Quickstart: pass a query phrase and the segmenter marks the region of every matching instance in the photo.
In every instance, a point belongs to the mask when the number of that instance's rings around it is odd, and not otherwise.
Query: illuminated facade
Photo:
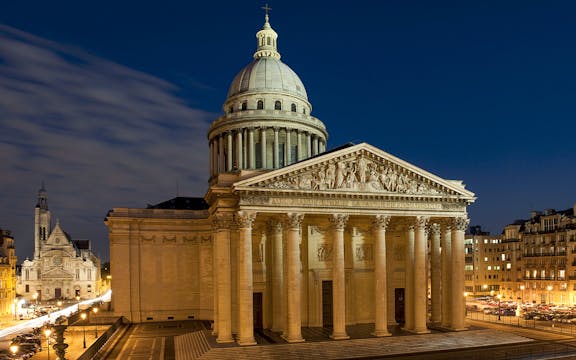
[[[476,197],[459,181],[443,179],[368,144],[346,145],[326,152],[327,131],[322,121],[310,115],[312,108],[303,84],[294,71],[281,62],[277,46],[277,36],[266,15],[265,24],[257,34],[257,48],[252,62],[240,71],[233,81],[223,106],[224,114],[213,122],[208,133],[210,164],[209,188],[204,198],[176,198],[144,209],[112,208],[104,221],[109,229],[114,313],[135,322],[198,319],[213,320],[213,332],[219,342],[237,342],[242,345],[255,344],[254,327],[279,331],[288,342],[302,342],[302,326],[331,327],[333,339],[347,339],[346,324],[375,323],[374,336],[389,336],[388,325],[403,323],[406,330],[416,333],[427,333],[429,322],[455,330],[464,330],[464,234],[468,224],[467,207]],[[428,311],[428,292],[433,299]]]
[[[518,220],[514,223],[506,226],[504,231],[503,242],[506,246],[505,253],[508,268],[503,270],[503,295],[507,298],[522,299],[526,302],[537,303],[549,303],[571,305],[576,305],[576,226],[575,207],[566,210],[558,211],[549,208],[543,212],[533,211],[529,220]]]
[[[500,290],[500,286],[502,281],[501,272],[505,262],[502,256],[504,246],[501,241],[501,236],[495,236],[481,231],[480,227],[473,227],[471,233],[466,235],[465,242],[465,289],[468,294],[475,296],[484,296],[497,294]]]
[[[100,279],[100,261],[91,250],[89,240],[73,240],[62,228],[58,221],[52,229],[51,220],[51,214],[48,208],[47,193],[43,185],[38,194],[38,201],[35,208],[34,255],[32,260],[27,259],[22,263],[20,276],[18,278],[17,293],[30,302],[37,293],[38,300],[63,299],[72,299],[79,295],[81,299],[95,298],[98,294]]]
[[[16,297],[16,270],[17,258],[15,252],[14,239],[9,231],[0,229],[0,316],[13,314],[14,308],[14,301]]]

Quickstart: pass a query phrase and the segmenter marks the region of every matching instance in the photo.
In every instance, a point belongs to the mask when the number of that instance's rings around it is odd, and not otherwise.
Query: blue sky
[[[369,143],[446,179],[461,179],[479,198],[470,208],[471,224],[479,224],[493,233],[500,233],[505,224],[529,216],[530,210],[565,209],[576,203],[576,151],[574,131],[576,83],[575,2],[563,1],[365,1],[354,7],[348,2],[271,1],[271,24],[278,33],[281,58],[303,79],[315,115],[325,123],[329,133],[329,149],[350,141]],[[218,116],[234,74],[251,61],[256,44],[255,33],[262,27],[264,2],[226,1],[217,2],[165,1],[161,3],[140,1],[82,3],[76,2],[8,2],[0,13],[0,227],[13,231],[20,260],[33,255],[33,209],[41,182],[46,183],[52,215],[73,238],[93,240],[93,249],[105,259],[109,257],[107,232],[102,220],[112,207],[144,207],[179,195],[203,196],[207,188],[208,168],[206,132],[210,122]]]

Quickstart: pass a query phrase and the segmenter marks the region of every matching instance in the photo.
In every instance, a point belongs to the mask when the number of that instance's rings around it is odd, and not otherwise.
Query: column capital
[[[285,217],[286,225],[287,223],[288,228],[293,229],[300,229],[303,220],[304,214],[300,213],[287,213]]]
[[[441,233],[441,225],[438,223],[432,223],[434,224],[430,224],[429,228],[431,233],[434,235],[440,235]]]
[[[468,228],[469,220],[467,217],[461,216],[463,217],[458,217],[452,218],[451,225],[452,225],[452,229],[457,231],[461,231],[465,232]]]
[[[341,231],[343,231],[349,218],[349,215],[345,214],[333,214],[329,216],[329,220],[332,226],[332,228]]]
[[[227,213],[217,213],[212,216],[212,225],[214,230],[217,231],[228,230],[231,228],[232,224],[232,215]]]
[[[391,218],[392,217],[389,215],[380,214],[375,216],[372,220],[372,227],[377,230],[380,229],[386,230],[389,225]]]
[[[420,229],[425,228],[427,227],[430,217],[426,216],[416,216],[414,220],[414,225],[415,227]]]
[[[254,221],[256,217],[256,213],[252,211],[237,211],[234,217],[235,222],[238,228],[243,229],[248,229],[252,228]]]
[[[283,222],[278,219],[271,219],[266,222],[266,227],[267,231],[272,232],[277,231],[281,231],[283,227]]]

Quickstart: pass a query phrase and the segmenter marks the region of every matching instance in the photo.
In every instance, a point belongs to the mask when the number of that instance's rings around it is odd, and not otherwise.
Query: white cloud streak
[[[207,129],[215,114],[191,108],[177,95],[178,89],[169,82],[92,55],[80,50],[39,38],[4,25],[0,27],[0,227],[12,230],[17,242],[17,253],[20,257],[31,256],[33,219],[36,192],[42,180],[46,182],[53,217],[60,218],[62,226],[75,238],[93,239],[95,250],[108,257],[106,229],[102,221],[108,208],[126,206],[144,207],[148,203],[160,202],[175,196],[178,182],[181,195],[202,196],[207,187],[208,161]]]

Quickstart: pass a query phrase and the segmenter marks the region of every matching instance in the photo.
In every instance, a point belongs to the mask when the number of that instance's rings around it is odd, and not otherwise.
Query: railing
[[[100,350],[110,339],[113,335],[123,324],[123,318],[118,318],[118,320],[92,344],[77,360],[89,360],[96,359],[96,356]]]

